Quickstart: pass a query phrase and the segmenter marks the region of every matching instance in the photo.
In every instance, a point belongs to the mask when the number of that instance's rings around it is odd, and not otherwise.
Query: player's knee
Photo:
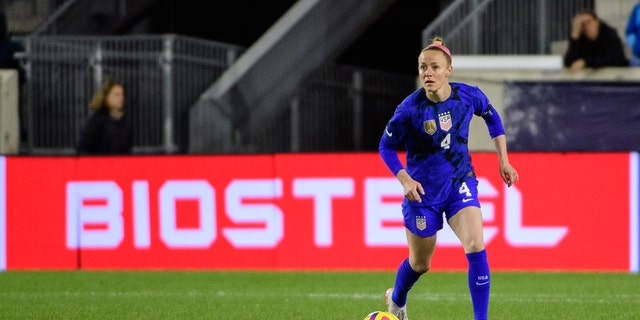
[[[477,241],[473,240],[473,239],[462,245],[464,245],[465,253],[470,253],[479,252],[485,249],[483,240]]]

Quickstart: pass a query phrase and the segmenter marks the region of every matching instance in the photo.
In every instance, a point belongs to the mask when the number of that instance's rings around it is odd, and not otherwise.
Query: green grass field
[[[360,320],[371,311],[384,309],[383,291],[393,283],[394,274],[390,272],[157,272],[43,272],[0,272],[0,319],[248,319],[349,319]],[[490,308],[490,319],[640,319],[640,275],[617,273],[513,273],[493,272],[492,277],[492,298]],[[433,272],[422,278],[414,287],[409,297],[408,308],[410,319],[473,319],[464,273]]]

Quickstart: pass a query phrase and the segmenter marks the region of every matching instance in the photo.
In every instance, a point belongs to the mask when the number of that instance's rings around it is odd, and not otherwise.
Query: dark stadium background
[[[254,42],[297,1],[292,0],[260,1],[237,0],[233,1],[171,0],[166,0],[157,6],[150,18],[149,29],[154,33],[173,33],[191,36],[249,47]],[[422,48],[421,31],[434,19],[450,0],[413,1],[409,0],[397,0],[377,19],[337,58],[336,62],[340,64],[413,75],[416,71],[415,66],[418,52]]]

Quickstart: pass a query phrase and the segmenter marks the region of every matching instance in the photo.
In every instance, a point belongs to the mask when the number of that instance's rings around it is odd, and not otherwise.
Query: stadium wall
[[[640,68],[613,67],[609,68],[589,69],[573,74],[561,66],[561,56],[552,55],[535,57],[489,56],[457,56],[454,65],[454,71],[450,80],[463,82],[477,86],[484,92],[501,115],[508,133],[508,148],[513,151],[609,151],[638,150],[638,139],[630,139],[640,118],[640,113],[637,105],[640,98]],[[494,146],[488,136],[486,126],[480,117],[474,117],[471,123],[469,145],[471,151],[494,151]],[[596,135],[604,140],[616,143],[591,143],[596,141],[592,139],[585,139],[585,135]],[[534,137],[533,131],[549,135],[555,132],[557,140],[548,140],[546,136]],[[617,130],[611,130],[613,124]]]
[[[295,154],[195,156],[63,157],[0,157],[0,270],[97,270],[180,269],[233,270],[240,269],[275,270],[394,270],[407,253],[400,209],[402,189],[375,152],[345,154]],[[638,153],[513,153],[509,158],[518,168],[523,180],[508,189],[497,174],[497,159],[494,153],[472,153],[480,184],[479,193],[485,226],[485,237],[493,270],[560,271],[602,271],[635,272],[639,271]],[[466,262],[462,249],[449,228],[440,232],[433,270],[466,270]]]

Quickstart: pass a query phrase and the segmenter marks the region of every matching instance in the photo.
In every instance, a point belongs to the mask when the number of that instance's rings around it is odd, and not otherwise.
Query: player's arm
[[[397,149],[403,139],[404,133],[402,128],[406,125],[406,120],[402,111],[402,106],[399,106],[396,110],[393,117],[388,123],[380,140],[379,147],[379,154],[389,169],[396,177],[402,185],[404,189],[404,195],[408,200],[421,202],[420,194],[424,194],[424,190],[421,184],[413,179],[407,172],[400,161],[397,151]]]
[[[517,182],[519,179],[517,172],[510,163],[508,157],[506,142],[506,136],[503,134],[493,138],[494,145],[496,149],[498,155],[500,170],[500,174],[503,180],[509,187],[513,184]]]
[[[424,190],[421,184],[413,179],[406,171],[405,169],[401,169],[396,175],[397,178],[402,185],[404,190],[404,195],[408,200],[413,201],[421,202],[421,195],[425,194]]]
[[[484,119],[497,152],[499,160],[500,170],[500,174],[503,180],[509,187],[519,179],[518,175],[516,171],[509,162],[507,150],[505,131],[500,117],[498,113],[491,104],[487,104],[485,109],[480,116]]]
[[[379,149],[380,155],[387,166],[396,177],[403,187],[404,191],[404,195],[408,200],[421,202],[421,198],[420,195],[424,195],[424,190],[421,184],[413,179],[407,172],[401,163],[395,148],[390,148],[389,144],[385,144],[385,138],[383,137],[380,142]]]
[[[389,133],[393,134],[387,127],[380,141],[379,148],[379,152],[383,160],[392,173],[393,173],[404,188],[404,195],[408,200],[421,202],[420,194],[424,195],[424,190],[421,184],[413,179],[407,172],[400,161],[399,157],[396,150],[397,146],[393,143],[392,134],[390,137]]]

